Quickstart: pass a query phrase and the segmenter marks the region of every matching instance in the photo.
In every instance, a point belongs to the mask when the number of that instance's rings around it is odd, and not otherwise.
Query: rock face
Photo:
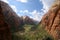
[[[19,28],[22,24],[22,22],[20,18],[12,9],[7,3],[0,1],[0,4],[2,5],[0,5],[2,9],[2,13],[4,16],[5,20],[11,27],[11,31],[13,32],[14,31],[18,31],[18,26]]]
[[[4,2],[0,1],[0,40],[12,40],[11,37],[11,33],[14,32],[18,31],[20,26],[20,28],[22,28],[21,25],[22,25],[22,21],[18,15],[16,15],[16,14],[8,4]]]
[[[0,40],[12,40],[11,37],[10,26],[7,22],[6,23],[4,18],[6,17],[4,17],[1,4],[2,2],[0,0]]]
[[[51,8],[43,17],[40,23],[45,26],[45,28],[49,34],[53,35],[54,38],[56,38],[56,40],[59,40],[60,38],[60,0],[58,2],[54,4]]]

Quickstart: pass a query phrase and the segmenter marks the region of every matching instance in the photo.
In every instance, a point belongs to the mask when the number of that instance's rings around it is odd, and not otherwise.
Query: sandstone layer
[[[44,24],[44,26],[48,33],[52,35],[52,36],[58,40],[60,39],[60,0],[58,2],[54,3],[50,9],[42,18],[41,22],[40,22],[43,26]]]

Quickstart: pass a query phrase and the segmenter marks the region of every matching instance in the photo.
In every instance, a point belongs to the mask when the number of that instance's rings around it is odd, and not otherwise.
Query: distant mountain
[[[23,24],[25,24],[36,25],[37,22],[28,16],[21,16],[22,21],[23,19]]]
[[[50,9],[43,17],[40,23],[41,24],[44,26],[48,33],[52,35],[56,40],[60,40],[60,0],[59,0],[55,2]]]

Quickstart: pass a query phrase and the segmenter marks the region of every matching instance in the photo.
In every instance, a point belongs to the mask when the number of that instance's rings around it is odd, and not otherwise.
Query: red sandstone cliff
[[[45,28],[49,34],[54,35],[52,36],[58,40],[60,40],[60,0],[59,0],[55,3],[54,4],[50,9],[43,17],[40,23],[45,26]]]

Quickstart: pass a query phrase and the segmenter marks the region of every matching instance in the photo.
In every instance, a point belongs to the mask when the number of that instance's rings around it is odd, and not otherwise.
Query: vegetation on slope
[[[53,37],[50,35],[45,31],[43,26],[41,25],[35,25],[36,28],[33,32],[31,29],[32,28],[34,28],[34,25],[29,25],[25,24],[24,27],[25,31],[24,29],[24,32],[19,31],[14,33],[13,34],[12,36],[13,40],[53,40]]]

